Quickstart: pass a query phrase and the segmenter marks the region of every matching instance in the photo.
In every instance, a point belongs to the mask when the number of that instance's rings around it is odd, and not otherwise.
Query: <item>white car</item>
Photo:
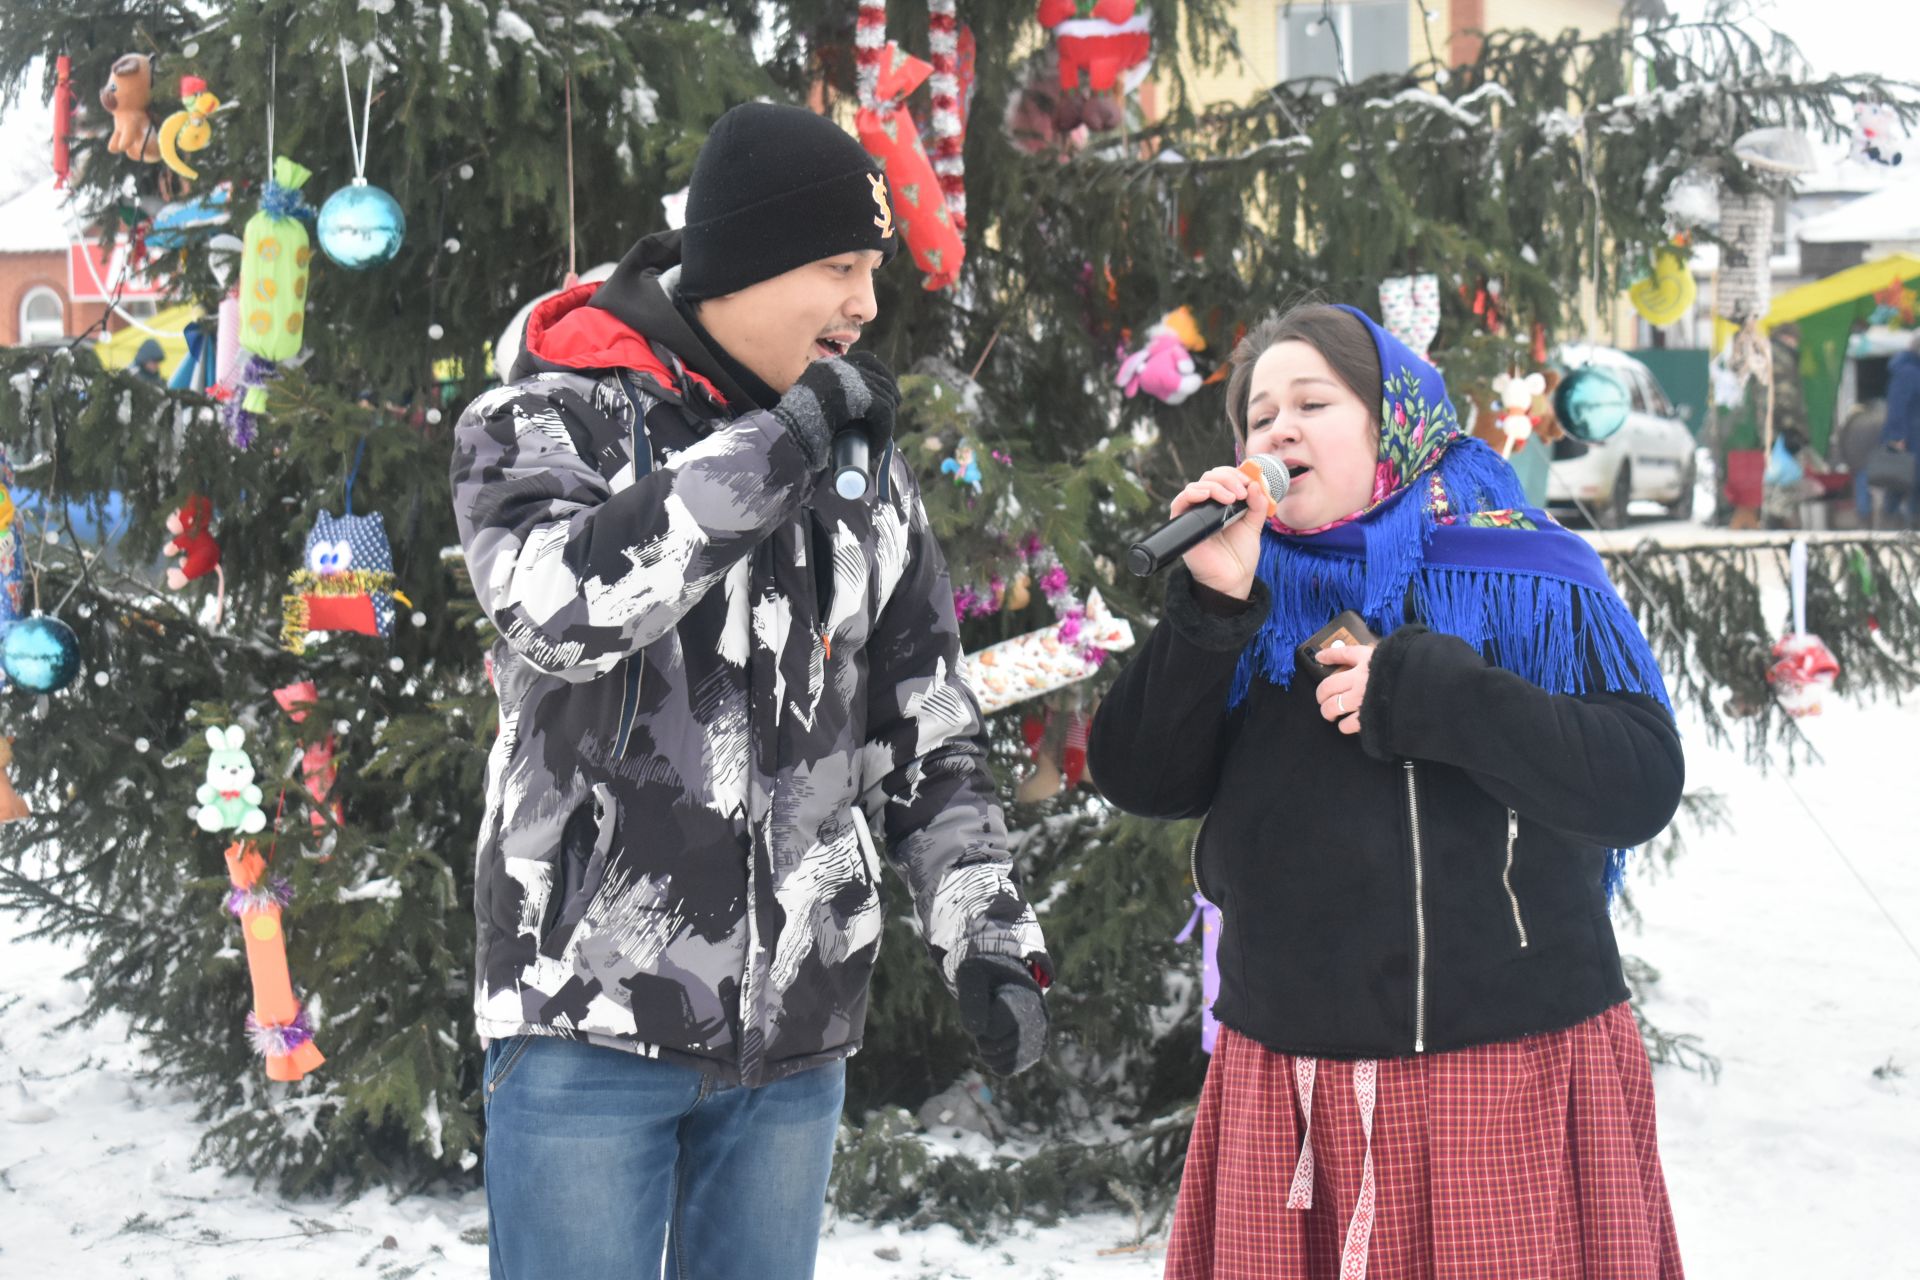
[[[1602,528],[1618,528],[1626,525],[1629,502],[1650,501],[1662,503],[1671,519],[1688,519],[1692,515],[1698,464],[1695,439],[1645,364],[1616,349],[1580,345],[1563,348],[1555,363],[1564,371],[1595,364],[1618,379],[1629,391],[1630,409],[1624,425],[1612,436],[1596,444],[1567,437],[1555,443],[1548,475],[1547,500],[1548,507],[1583,507]]]

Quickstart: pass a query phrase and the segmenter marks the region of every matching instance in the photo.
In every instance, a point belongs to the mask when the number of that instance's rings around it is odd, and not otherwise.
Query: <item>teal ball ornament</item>
[[[7,630],[4,641],[0,641],[0,664],[11,681],[22,689],[33,693],[50,694],[62,690],[73,681],[81,666],[79,640],[74,631],[59,619],[36,615],[19,621]]]
[[[1574,370],[1563,379],[1556,389],[1553,402],[1556,416],[1572,436],[1590,443],[1598,443],[1614,435],[1625,425],[1631,406],[1630,392],[1620,377],[1603,368],[1587,365]]]
[[[358,177],[353,183],[334,192],[323,204],[317,220],[317,236],[321,249],[333,263],[350,270],[364,270],[387,263],[395,257],[405,236],[405,215],[398,202],[386,192]]]

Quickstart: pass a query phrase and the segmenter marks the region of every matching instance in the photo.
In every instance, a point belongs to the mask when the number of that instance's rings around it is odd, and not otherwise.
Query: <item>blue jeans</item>
[[[1885,493],[1880,494],[1880,517],[1889,522],[1896,520],[1905,515],[1910,522],[1920,515],[1920,491],[1901,494]],[[1864,528],[1874,518],[1875,492],[1868,484],[1865,471],[1854,472],[1854,489],[1856,510]]]
[[[845,1082],[843,1061],[808,1070],[758,1089],[721,1085],[694,1069],[554,1036],[516,1036],[491,1043],[485,1063],[485,1168],[492,1280],[625,1280],[642,1277],[676,1280],[811,1280]]]

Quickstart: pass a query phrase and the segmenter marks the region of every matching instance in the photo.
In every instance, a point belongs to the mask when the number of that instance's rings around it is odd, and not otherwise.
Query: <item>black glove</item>
[[[893,437],[899,393],[893,374],[876,355],[860,350],[844,358],[814,360],[772,411],[798,440],[815,472],[828,466],[832,436],[848,424],[860,420],[867,428],[873,455],[878,460]]]
[[[1022,962],[1007,956],[983,955],[963,960],[956,975],[961,1024],[976,1041],[982,1058],[992,1071],[1001,1075],[1018,1074],[1037,1063],[1045,1051],[1049,1019],[1040,985]]]

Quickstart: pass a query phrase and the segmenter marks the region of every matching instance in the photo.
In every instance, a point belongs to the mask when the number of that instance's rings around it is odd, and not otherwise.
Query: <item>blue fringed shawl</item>
[[[1293,680],[1296,647],[1343,609],[1355,609],[1383,639],[1406,621],[1408,609],[1427,628],[1461,637],[1493,664],[1554,693],[1631,692],[1650,696],[1672,711],[1652,650],[1591,547],[1538,511],[1528,509],[1513,469],[1482,442],[1461,434],[1441,391],[1444,421],[1436,421],[1410,477],[1356,520],[1311,535],[1264,531],[1259,574],[1273,598],[1266,622],[1242,655],[1230,693],[1231,706],[1244,701],[1256,676],[1286,688]],[[1609,901],[1619,887],[1628,849],[1611,849],[1605,883]],[[1394,404],[1390,398],[1383,419],[1383,466],[1392,460]],[[1369,323],[1387,361],[1399,344]],[[1438,375],[1421,361],[1420,371],[1438,384]]]

